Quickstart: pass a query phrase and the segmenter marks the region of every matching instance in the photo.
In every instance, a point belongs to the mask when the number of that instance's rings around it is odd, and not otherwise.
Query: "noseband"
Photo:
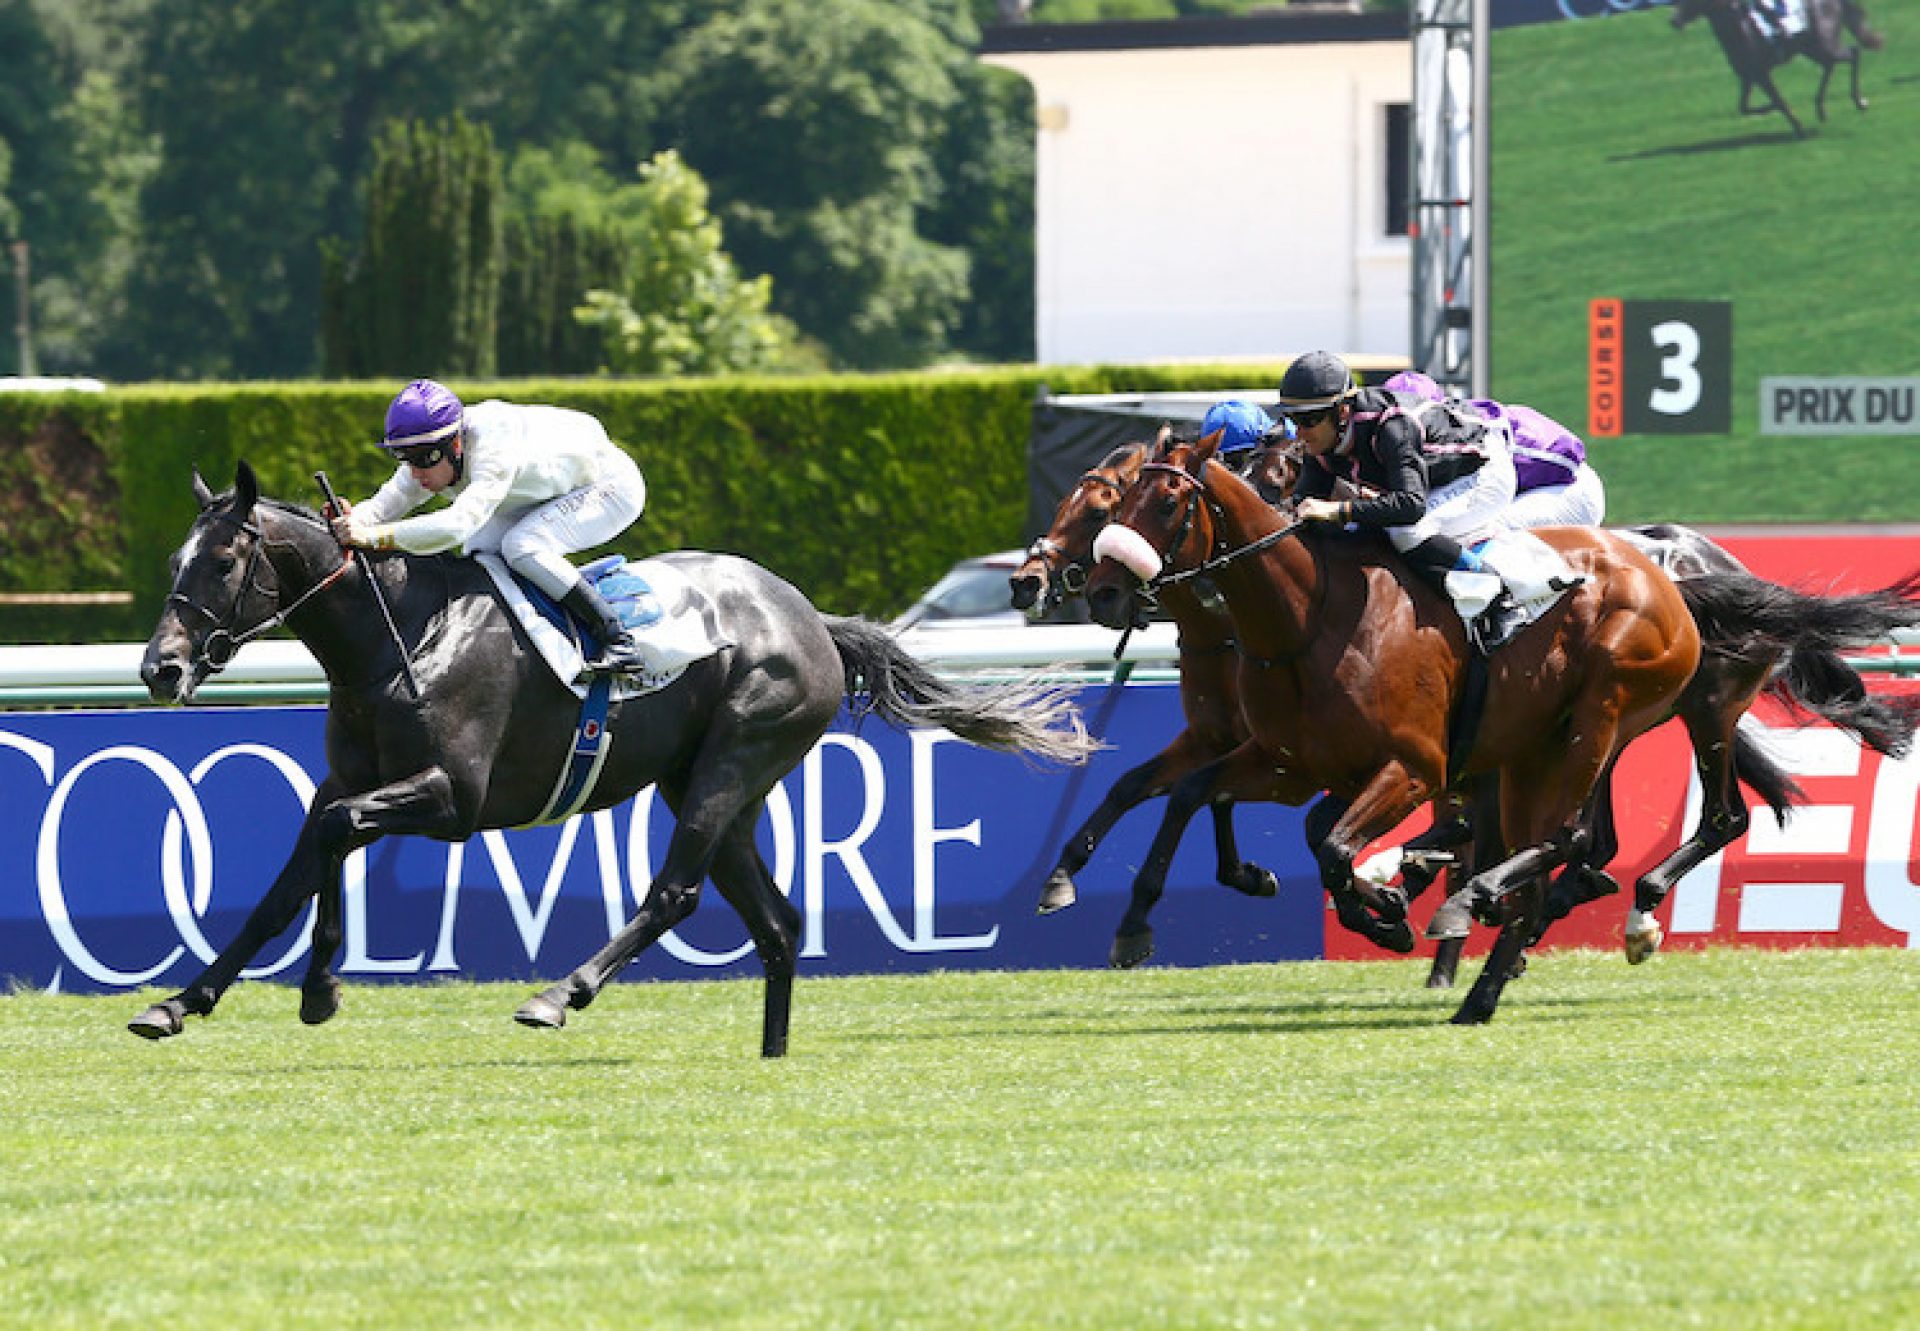
[[[1302,524],[1294,521],[1243,546],[1217,555],[1188,570],[1174,573],[1162,573],[1145,586],[1149,592],[1168,586],[1175,586],[1206,575],[1244,557],[1267,549],[1298,530]],[[1167,547],[1163,559],[1177,551],[1186,542],[1197,515],[1198,505],[1205,492],[1203,482],[1183,468],[1169,463],[1151,462],[1142,465],[1142,472],[1157,472],[1176,477],[1190,486],[1177,534]],[[1209,500],[1209,506],[1218,512],[1218,507]],[[1215,549],[1221,542],[1216,538]]]
[[[1027,558],[1040,560],[1057,580],[1064,594],[1077,595],[1084,591],[1089,571],[1086,564],[1078,560],[1065,560],[1063,548],[1048,536],[1042,535],[1033,542],[1026,552]],[[1091,470],[1082,474],[1076,484],[1076,491],[1089,485],[1104,487],[1114,493],[1117,498],[1125,492],[1125,486],[1119,481],[1101,472]],[[1056,572],[1055,560],[1062,560]]]
[[[302,605],[341,579],[352,568],[352,550],[344,551],[340,565],[286,607],[253,627],[235,633],[232,627],[249,592],[277,604],[278,590],[261,587],[253,580],[267,539],[259,525],[225,513],[207,514],[210,520],[224,522],[253,538],[237,592],[223,617],[178,592],[170,592],[165,603],[196,614],[213,626],[201,641],[194,646],[193,665],[205,667],[207,675],[219,674],[242,646],[281,626]]]

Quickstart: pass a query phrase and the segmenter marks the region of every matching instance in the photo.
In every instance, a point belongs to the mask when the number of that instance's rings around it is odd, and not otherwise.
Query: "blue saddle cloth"
[[[658,622],[665,615],[665,609],[653,587],[623,555],[615,554],[596,560],[580,569],[581,577],[594,586],[630,629],[642,630]],[[576,642],[599,642],[594,626],[584,624],[537,586],[516,572],[515,579],[542,617]]]

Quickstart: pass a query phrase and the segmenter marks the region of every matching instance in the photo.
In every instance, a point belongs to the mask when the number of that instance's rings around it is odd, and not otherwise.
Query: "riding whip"
[[[363,565],[374,599],[398,653],[402,671],[413,697],[418,701],[422,695],[411,666],[410,655],[402,639],[380,583],[369,565]],[[344,512],[325,472],[319,470],[313,476],[325,499],[330,517],[340,515]]]

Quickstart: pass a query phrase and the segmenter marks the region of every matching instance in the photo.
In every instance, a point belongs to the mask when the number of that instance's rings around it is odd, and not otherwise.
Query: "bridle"
[[[1163,572],[1144,585],[1143,592],[1150,594],[1161,588],[1178,585],[1204,576],[1244,557],[1267,549],[1299,530],[1303,524],[1296,520],[1245,545],[1218,554],[1187,570],[1171,573]],[[1197,516],[1199,503],[1205,496],[1204,484],[1198,478],[1182,467],[1163,462],[1147,462],[1141,468],[1143,473],[1151,471],[1176,477],[1188,486],[1177,535],[1166,547],[1167,556],[1179,550],[1188,539]],[[1215,550],[1221,544],[1216,537]],[[1218,511],[1210,500],[1208,505]]]
[[[221,511],[204,515],[206,519],[225,523],[252,538],[239,586],[223,617],[177,591],[169,593],[165,603],[193,613],[213,626],[194,647],[193,664],[208,675],[219,674],[242,646],[283,625],[303,605],[342,579],[353,566],[352,550],[343,551],[340,564],[292,602],[253,627],[235,632],[232,626],[239,618],[249,593],[277,604],[279,589],[260,586],[254,579],[267,540],[260,525]]]
[[[1065,595],[1077,595],[1085,590],[1089,569],[1083,561],[1066,559],[1064,549],[1044,533],[1030,545],[1026,552],[1027,558],[1040,560],[1049,572],[1050,580],[1056,580]],[[1097,470],[1089,470],[1081,475],[1075,486],[1076,491],[1090,484],[1111,490],[1116,498],[1125,493],[1125,487],[1120,481]]]

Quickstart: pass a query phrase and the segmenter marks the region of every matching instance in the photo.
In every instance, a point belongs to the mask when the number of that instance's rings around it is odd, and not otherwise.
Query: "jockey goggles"
[[[1338,408],[1337,404],[1324,406],[1291,409],[1281,408],[1282,419],[1292,422],[1297,429],[1305,430],[1332,416]]]
[[[389,450],[398,462],[411,468],[422,469],[434,466],[451,454],[452,440],[393,449]]]

